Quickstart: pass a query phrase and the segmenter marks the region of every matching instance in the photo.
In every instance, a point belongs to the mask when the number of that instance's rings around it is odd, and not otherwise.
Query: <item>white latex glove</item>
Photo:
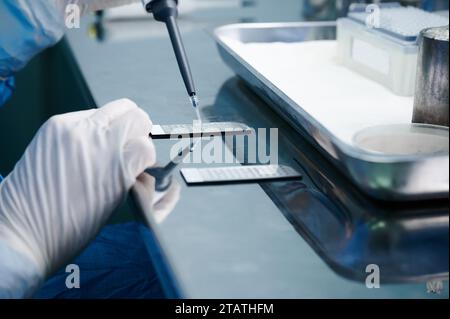
[[[155,152],[153,143],[148,136],[152,125],[148,115],[129,100],[117,100],[101,108],[55,116],[46,122],[38,132],[14,169],[0,185],[0,254],[5,245],[28,261],[29,269],[36,269],[25,274],[21,266],[7,266],[8,276],[3,275],[5,259],[0,255],[0,278],[9,278],[11,287],[0,279],[0,296],[11,289],[11,296],[20,297],[29,295],[44,278],[58,269],[83,249],[95,236],[117,206],[136,182],[137,177],[147,168],[155,165]],[[29,287],[13,287],[25,282]],[[20,294],[15,289],[24,290]]]
[[[155,192],[155,179],[146,173],[142,173],[138,178],[137,181],[132,190],[135,199],[138,203],[137,204],[141,206],[142,212],[145,216],[146,220],[153,220],[156,224],[162,223],[173,210],[178,202],[179,201],[181,188],[179,184],[175,182],[173,182],[169,189],[165,192],[163,194]]]

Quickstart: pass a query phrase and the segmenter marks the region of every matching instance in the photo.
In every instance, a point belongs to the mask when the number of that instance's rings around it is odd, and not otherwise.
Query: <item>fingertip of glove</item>
[[[92,119],[106,125],[115,120],[121,118],[125,114],[130,111],[135,109],[139,109],[136,103],[129,99],[124,98],[122,99],[116,100],[108,103],[101,107],[92,115]]]
[[[110,102],[105,105],[105,107],[109,106],[110,107],[112,105],[117,107],[119,105],[123,107],[124,108],[132,109],[134,108],[138,108],[137,104],[135,102],[128,98],[122,98]]]

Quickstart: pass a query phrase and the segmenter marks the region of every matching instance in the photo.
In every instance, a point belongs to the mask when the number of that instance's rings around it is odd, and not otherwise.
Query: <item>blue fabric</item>
[[[140,223],[128,223],[105,227],[91,245],[78,257],[71,263],[80,266],[80,288],[67,289],[65,285],[65,280],[69,274],[65,272],[65,267],[51,277],[35,295],[34,298],[103,298],[133,298],[160,299],[165,297],[160,283],[158,279],[143,240],[139,231]]]
[[[14,77],[10,77],[5,80],[0,80],[0,107],[6,103],[10,98],[15,88],[15,81]]]

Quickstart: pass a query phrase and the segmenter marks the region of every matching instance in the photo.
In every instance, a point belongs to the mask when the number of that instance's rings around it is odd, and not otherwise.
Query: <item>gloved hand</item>
[[[172,184],[167,191],[161,194],[155,192],[155,178],[146,173],[142,173],[138,178],[136,183],[132,189],[133,194],[135,199],[141,207],[147,220],[152,219],[156,224],[162,223],[173,210],[178,202],[180,197],[181,187],[177,182],[172,182]]]
[[[22,260],[27,260],[28,269],[35,269],[24,274],[19,266],[4,265],[4,256],[0,256],[0,295],[10,288],[16,297],[30,294],[42,280],[80,252],[97,233],[107,220],[113,210],[121,201],[135,183],[138,176],[147,168],[155,165],[155,152],[153,143],[148,136],[152,125],[148,115],[129,100],[118,100],[101,108],[55,116],[46,122],[38,132],[13,170],[0,184],[0,254],[7,246]],[[28,287],[5,287],[6,283],[1,281],[2,277],[10,279],[12,285],[27,283]],[[8,276],[2,275],[2,266],[8,268]],[[15,289],[22,289],[22,293],[14,293]]]
[[[53,45],[61,39],[65,30],[65,22],[66,8],[67,4],[79,4],[81,14],[91,11],[113,7],[139,1],[140,0],[27,0],[0,0],[0,78],[8,78],[21,69],[37,54],[46,48]]]

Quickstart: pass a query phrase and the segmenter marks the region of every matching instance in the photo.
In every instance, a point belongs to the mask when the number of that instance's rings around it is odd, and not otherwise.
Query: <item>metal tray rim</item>
[[[433,158],[449,158],[449,155],[438,154],[432,155],[388,155],[373,153],[352,146],[344,142],[335,136],[325,127],[319,122],[308,114],[299,106],[299,112],[311,122],[320,127],[322,131],[327,132],[327,136],[343,151],[348,155],[360,160],[368,162],[385,163],[396,163],[416,161]],[[222,32],[229,30],[234,30],[237,28],[244,29],[265,28],[269,29],[279,27],[287,27],[336,26],[335,21],[330,21],[328,22],[302,22],[280,23],[262,23],[232,24],[220,27],[215,30],[214,34],[216,41],[226,48],[231,55],[238,57],[238,56],[221,38]],[[244,65],[255,73],[259,74],[261,80],[273,91],[283,95],[284,100],[289,100],[292,105],[297,104],[276,87],[265,77],[261,74],[246,61],[245,60],[241,60]],[[434,127],[441,130],[449,131],[448,127],[416,123],[415,126]]]
[[[330,144],[335,154],[321,145],[320,141],[311,136],[311,132],[300,123],[308,135],[313,138],[321,150],[340,166],[345,168],[347,175],[352,175],[349,161],[357,161],[366,165],[372,164],[377,165],[389,164],[396,165],[433,165],[437,162],[441,163],[449,160],[449,154],[419,155],[389,155],[373,153],[361,149],[356,146],[348,144],[335,136],[324,126],[305,111],[262,75],[246,61],[239,56],[223,39],[232,32],[238,33],[244,30],[268,29],[269,30],[309,27],[336,27],[336,21],[327,21],[325,22],[303,22],[281,23],[265,23],[233,24],[219,27],[214,30],[214,37],[219,47],[219,50],[225,50],[234,60],[238,62],[259,81],[274,94],[290,107],[295,106],[296,110],[303,119],[317,130],[322,138],[325,138],[325,142]],[[397,190],[392,189],[393,194],[386,194],[386,190],[383,190],[378,194],[372,190],[370,186],[361,183],[356,180],[355,181],[363,190],[377,198],[385,200],[427,199],[448,197],[448,187],[439,187],[433,190],[428,189],[424,193],[408,190]],[[343,163],[340,156],[347,156],[347,163]],[[448,131],[448,128],[438,126],[438,128]],[[349,176],[354,179],[354,176]]]

